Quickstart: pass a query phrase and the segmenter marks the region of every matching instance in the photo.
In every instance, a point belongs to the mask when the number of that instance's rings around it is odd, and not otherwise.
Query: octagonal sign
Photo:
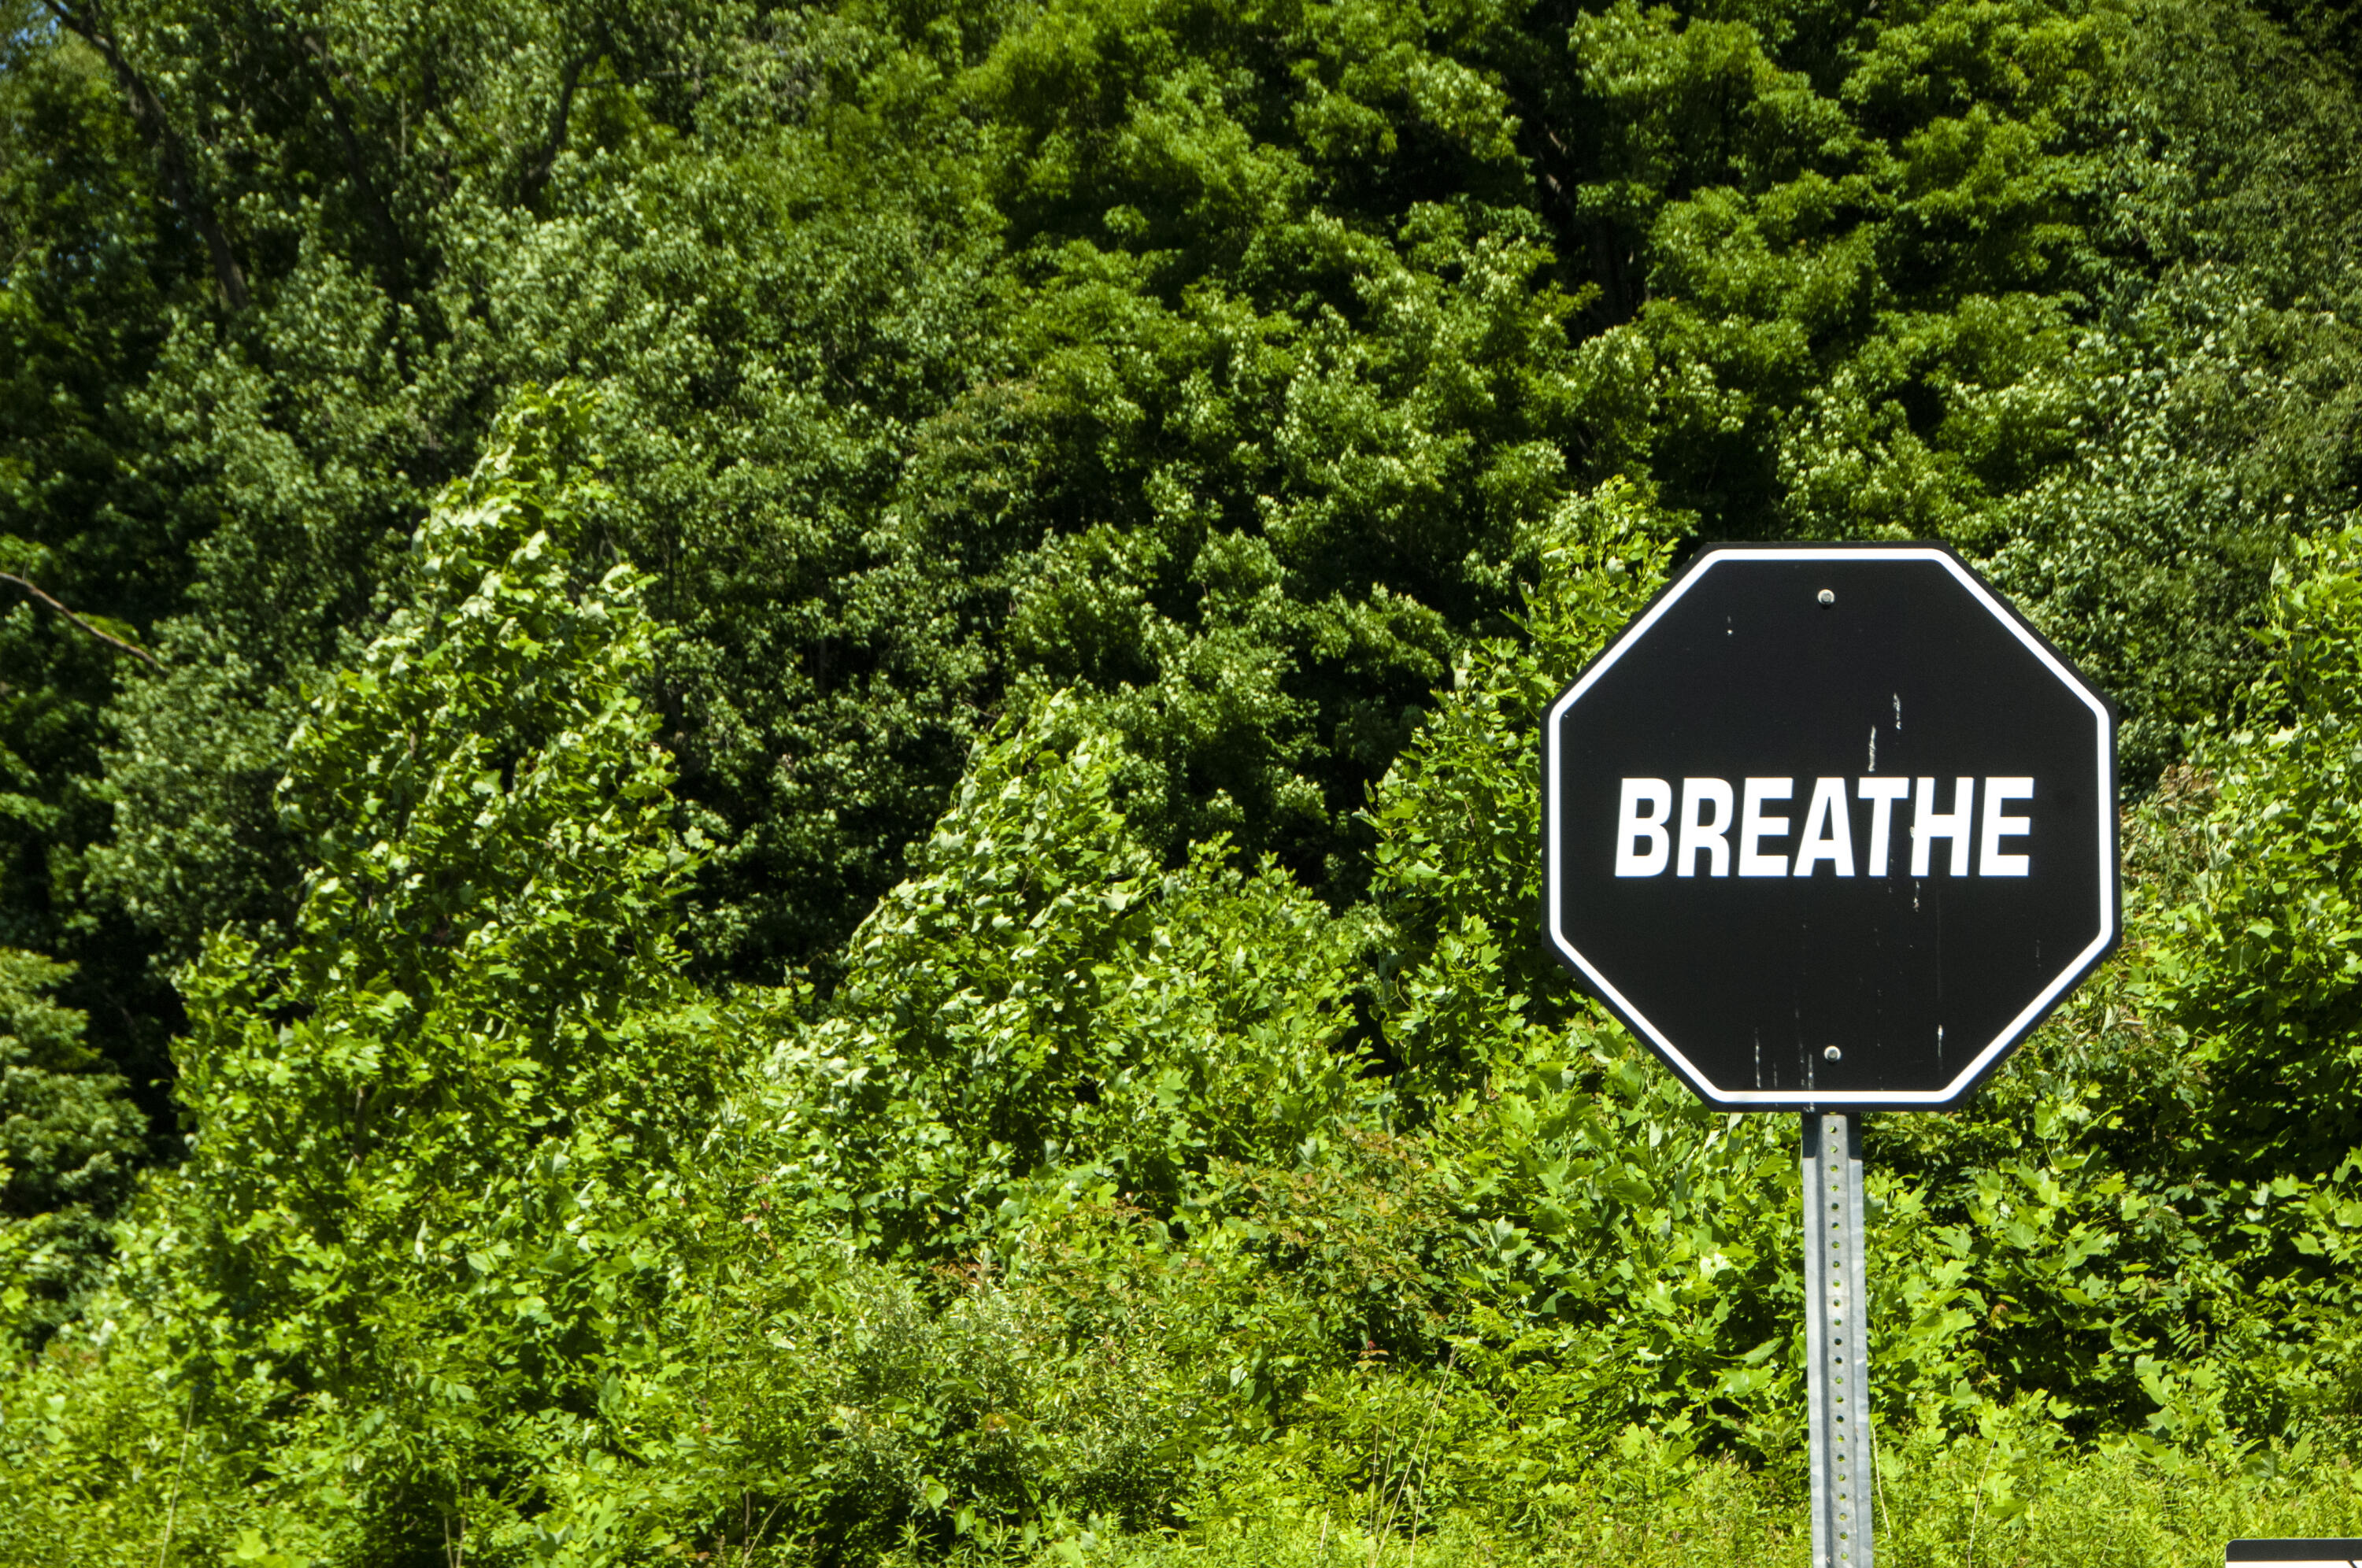
[[[1949,550],[1937,545],[1715,547],[1695,558],[1554,702],[1544,723],[1545,925],[1556,954],[1705,1100],[1731,1110],[1942,1108],[1962,1099],[2109,951],[2119,931],[2114,712],[2106,699]]]

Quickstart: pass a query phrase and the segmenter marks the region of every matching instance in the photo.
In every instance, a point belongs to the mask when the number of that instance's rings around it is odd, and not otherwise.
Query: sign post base
[[[1814,1568],[1873,1568],[1871,1499],[1874,1485],[1869,1413],[1860,1118],[1858,1113],[1806,1112],[1801,1120]]]

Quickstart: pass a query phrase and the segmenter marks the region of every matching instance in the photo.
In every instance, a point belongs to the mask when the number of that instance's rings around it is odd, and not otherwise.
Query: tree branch
[[[171,204],[204,241],[224,303],[232,311],[242,311],[249,302],[247,283],[226,233],[192,176],[182,139],[171,125],[161,101],[149,83],[131,66],[107,23],[100,0],[87,0],[77,9],[60,0],[43,0],[43,5],[61,25],[84,40],[104,58],[126,96],[135,122],[157,160]]]
[[[153,670],[162,672],[163,665],[147,651],[91,624],[29,580],[11,573],[0,571],[0,581],[14,584],[55,611],[71,624],[89,635],[140,659]]]
[[[388,259],[390,292],[406,294],[409,279],[409,261],[406,242],[386,200],[369,173],[363,150],[337,87],[340,82],[350,87],[350,78],[336,64],[324,39],[314,33],[299,34],[301,43],[319,66],[323,76],[323,94],[352,181]]]
[[[567,140],[572,105],[582,72],[595,61],[602,52],[603,37],[593,40],[590,50],[568,61],[562,72],[560,94],[552,119],[546,141],[538,160],[526,169],[521,187],[522,204],[530,208],[536,201]]]

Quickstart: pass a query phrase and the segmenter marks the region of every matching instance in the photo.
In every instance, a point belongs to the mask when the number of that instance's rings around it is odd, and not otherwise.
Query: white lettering
[[[1941,814],[1935,810],[1937,778],[1924,776],[1917,778],[1915,800],[1911,876],[1921,878],[1929,877],[1934,840],[1941,838],[1950,841],[1948,875],[1960,878],[1968,875],[1976,781],[1971,776],[1956,778],[1952,812]]]
[[[1839,878],[1857,876],[1852,826],[1843,778],[1816,778],[1793,866],[1788,856],[1766,853],[1763,845],[1789,834],[1792,818],[1766,814],[1764,807],[1794,799],[1794,778],[1749,777],[1738,792],[1725,778],[1683,778],[1678,839],[1672,826],[1674,789],[1667,779],[1637,777],[1621,779],[1614,874],[1620,878],[1661,875],[1671,861],[1677,877],[1697,877],[1701,855],[1712,878],[1733,874],[1732,822],[1737,814],[1738,876],[1811,878],[1824,862]],[[1937,840],[1948,841],[1948,875],[1968,877],[1973,847],[1976,876],[2027,877],[2031,871],[2029,854],[2003,852],[2004,840],[2031,836],[2031,817],[2005,812],[2007,804],[2033,800],[2036,781],[2031,777],[1987,777],[1981,816],[1976,808],[1977,778],[1955,778],[1950,812],[1937,811],[1939,779],[1871,776],[1855,778],[1856,798],[1871,805],[1865,874],[1886,877],[1893,860],[1894,806],[1905,799],[1913,801],[1911,876],[1931,876]]]
[[[1909,796],[1912,785],[1907,778],[1860,778],[1856,783],[1859,799],[1871,802],[1872,810],[1868,852],[1869,876],[1881,877],[1888,875],[1892,836],[1892,811],[1895,802]]]
[[[1842,778],[1823,777],[1816,781],[1792,875],[1810,878],[1817,862],[1828,860],[1837,877],[1852,878],[1856,873],[1849,812]]]
[[[1992,877],[2023,877],[2030,874],[2030,857],[2023,854],[2003,854],[1999,842],[2005,837],[2026,836],[2030,832],[2030,819],[2025,816],[2003,815],[2001,809],[2005,801],[2033,799],[2035,780],[2026,777],[1992,777],[1986,778],[1978,867],[1979,875]]]
[[[1691,778],[1683,780],[1683,803],[1675,875],[1686,878],[1694,874],[1696,854],[1702,850],[1708,856],[1711,876],[1723,877],[1729,875],[1730,850],[1726,835],[1732,817],[1733,795],[1729,783],[1720,778]],[[1710,805],[1715,812],[1710,823],[1704,818],[1700,808]]]
[[[1764,855],[1759,848],[1763,838],[1783,836],[1789,832],[1790,820],[1785,817],[1766,817],[1760,808],[1768,801],[1785,801],[1793,797],[1793,779],[1788,778],[1749,778],[1744,783],[1738,874],[1743,877],[1781,877],[1788,874],[1787,856]]]
[[[1665,868],[1671,854],[1670,836],[1666,828],[1672,803],[1672,789],[1666,780],[1650,778],[1628,778],[1622,780],[1614,874],[1618,878],[1655,876]],[[1636,852],[1636,845],[1645,843],[1648,848]]]

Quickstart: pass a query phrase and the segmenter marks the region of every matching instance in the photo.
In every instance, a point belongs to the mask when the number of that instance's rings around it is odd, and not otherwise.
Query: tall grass
[[[1636,1474],[1621,1464],[1434,1520],[1415,1538],[1398,1529],[1374,1540],[1371,1498],[1305,1495],[1275,1471],[1233,1476],[1188,1529],[1157,1536],[1078,1539],[1043,1552],[1039,1568],[1076,1562],[1122,1568],[1452,1568],[1514,1563],[1551,1568],[1809,1568],[1811,1539],[1798,1478],[1713,1461],[1673,1474]],[[1899,1449],[1881,1460],[1887,1508],[1876,1521],[1879,1568],[2211,1568],[2223,1562],[2227,1540],[2246,1536],[2333,1536],[2362,1533],[2362,1484],[2350,1461],[2255,1465],[2220,1472],[2163,1466],[2132,1451],[2046,1456],[2034,1464],[1997,1465],[1991,1446],[1973,1441],[1933,1450]]]

